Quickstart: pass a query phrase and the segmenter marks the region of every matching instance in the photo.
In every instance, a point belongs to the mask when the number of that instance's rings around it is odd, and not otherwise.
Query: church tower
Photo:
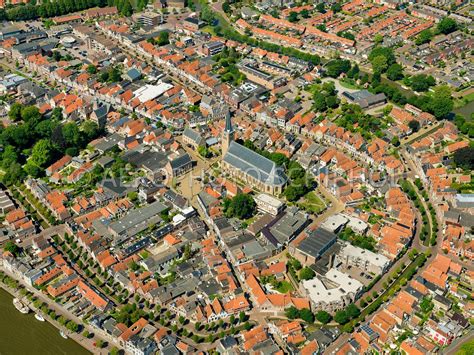
[[[234,139],[234,130],[232,124],[230,113],[228,110],[225,117],[225,128],[222,134],[221,145],[222,152],[222,156],[224,156],[229,148],[230,144]]]

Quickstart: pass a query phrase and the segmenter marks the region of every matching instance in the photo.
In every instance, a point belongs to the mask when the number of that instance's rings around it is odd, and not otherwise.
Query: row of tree
[[[133,8],[130,0],[54,0],[47,0],[38,5],[32,3],[28,4],[23,4],[23,3],[4,9],[0,9],[0,21],[7,20],[11,21],[30,20],[40,18],[48,18],[63,15],[96,7],[116,6],[120,13],[125,16],[130,16],[133,12]],[[147,4],[147,0],[140,0],[138,7],[144,8]]]

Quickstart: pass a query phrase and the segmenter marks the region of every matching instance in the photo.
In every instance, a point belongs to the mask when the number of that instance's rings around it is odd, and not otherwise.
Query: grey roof
[[[288,242],[293,238],[305,227],[308,222],[308,216],[303,213],[300,212],[296,213],[285,213],[270,229],[270,231],[280,244],[284,244]]]
[[[197,144],[199,146],[204,144],[205,142],[204,138],[197,132],[194,130],[190,128],[186,127],[183,132],[183,136],[187,137]]]
[[[173,170],[176,170],[184,167],[191,163],[192,163],[191,157],[190,157],[188,153],[186,153],[170,161],[170,164]]]
[[[131,68],[126,74],[131,81],[133,81],[137,80],[141,78],[141,72],[134,68]]]
[[[284,173],[282,168],[277,166],[274,162],[255,152],[233,141],[232,141],[223,159],[227,163],[260,181],[268,185],[279,186],[285,185],[287,178]]]
[[[313,232],[298,245],[298,250],[304,253],[312,256],[316,258],[320,257],[330,246],[336,242],[337,236],[333,233],[322,228],[318,228]]]
[[[153,202],[153,203],[141,208],[131,211],[120,219],[111,223],[109,227],[113,230],[118,234],[120,234],[126,231],[130,228],[136,228],[140,224],[145,222],[149,220],[153,217],[157,216],[168,207],[157,201]]]

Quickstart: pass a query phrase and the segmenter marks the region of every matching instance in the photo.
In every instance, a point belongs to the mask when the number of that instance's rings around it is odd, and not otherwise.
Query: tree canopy
[[[253,216],[255,212],[256,208],[256,204],[252,196],[248,194],[240,193],[231,199],[227,198],[224,201],[224,212],[227,217],[236,217],[240,219],[247,219]]]
[[[466,147],[455,151],[455,152],[453,156],[454,161],[458,167],[459,167],[466,170],[474,170],[474,147]]]
[[[445,17],[438,23],[437,28],[438,32],[445,34],[448,34],[453,32],[456,31],[456,30],[458,26],[455,20],[451,18],[447,17]]]
[[[316,320],[317,320],[322,323],[325,324],[329,323],[332,319],[332,316],[327,312],[323,310],[321,310],[317,312],[315,316]]]

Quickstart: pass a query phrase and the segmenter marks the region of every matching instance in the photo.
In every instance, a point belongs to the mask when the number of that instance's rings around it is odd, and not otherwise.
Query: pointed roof
[[[228,133],[233,133],[234,131],[232,124],[230,113],[230,111],[228,111],[226,112],[225,121],[225,132]]]

